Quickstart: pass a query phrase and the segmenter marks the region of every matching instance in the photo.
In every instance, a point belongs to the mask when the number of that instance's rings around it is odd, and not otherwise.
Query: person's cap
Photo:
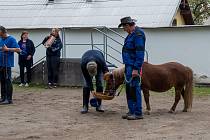
[[[6,28],[0,25],[0,31],[3,33],[7,33],[7,32]]]
[[[92,76],[92,77],[97,75],[97,66],[96,62],[92,61],[91,61],[87,63],[87,69],[90,76]]]
[[[118,29],[119,28],[124,25],[127,24],[134,23],[138,20],[134,19],[133,19],[129,16],[130,17],[125,17],[120,20],[122,22],[118,25]]]

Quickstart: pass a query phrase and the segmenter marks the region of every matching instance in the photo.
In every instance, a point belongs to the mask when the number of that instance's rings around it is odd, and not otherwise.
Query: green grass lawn
[[[210,95],[210,87],[194,87],[194,90],[193,91],[194,95],[203,96]]]
[[[44,85],[30,85],[30,87],[19,87],[19,85],[17,84],[13,84],[13,89],[17,92],[26,92],[24,91],[28,92],[26,91],[31,92],[41,93],[42,91],[46,90]]]
[[[193,95],[198,96],[206,96],[210,95],[210,87],[194,87],[193,90]],[[168,93],[173,96],[174,96],[175,91],[173,87],[172,89],[167,92]]]
[[[18,85],[16,84],[14,84],[14,90],[19,92],[24,91],[40,92],[43,92],[41,91],[46,90],[45,87],[46,86],[40,85],[30,85],[30,87],[26,88],[25,87],[23,88],[18,87]],[[194,95],[199,96],[206,96],[210,95],[210,87],[194,87],[193,92]],[[174,95],[174,88],[170,90],[166,93],[169,93],[170,95]],[[125,90],[124,88],[122,91],[122,94],[124,94]]]

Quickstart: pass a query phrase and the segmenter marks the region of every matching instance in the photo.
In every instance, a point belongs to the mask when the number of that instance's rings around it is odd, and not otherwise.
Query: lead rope
[[[118,92],[116,96],[119,96],[121,93],[123,89],[126,85],[127,84],[131,83],[133,79],[133,77],[132,77],[128,80],[126,79],[126,75],[124,73],[124,77],[125,79],[121,87],[119,92]],[[139,86],[141,86],[142,78],[140,74],[139,77],[140,79]]]
[[[119,96],[121,93],[123,89],[126,85],[126,83],[132,83],[130,82],[134,79],[133,78],[132,76],[128,81],[126,78],[125,72],[124,74],[124,79],[125,79],[122,85],[120,90],[116,96]],[[145,50],[146,56],[146,61],[148,64],[149,58],[149,54],[147,50]],[[142,82],[142,75],[141,74],[139,75],[140,81],[139,85],[141,86]],[[141,71],[142,73],[142,68]]]

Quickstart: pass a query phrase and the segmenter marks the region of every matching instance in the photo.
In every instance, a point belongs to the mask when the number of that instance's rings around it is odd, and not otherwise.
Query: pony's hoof
[[[183,112],[191,112],[191,109],[183,109]]]
[[[171,110],[167,113],[171,113],[172,114],[176,112],[173,110]]]
[[[149,110],[146,110],[145,113],[146,115],[150,115],[151,114]]]
[[[187,109],[183,109],[182,113],[183,112],[188,112]]]

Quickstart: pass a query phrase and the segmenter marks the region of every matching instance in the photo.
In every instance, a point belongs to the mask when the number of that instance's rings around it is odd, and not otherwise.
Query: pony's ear
[[[109,72],[108,72],[104,74],[104,80],[107,81],[109,80],[110,74]]]

